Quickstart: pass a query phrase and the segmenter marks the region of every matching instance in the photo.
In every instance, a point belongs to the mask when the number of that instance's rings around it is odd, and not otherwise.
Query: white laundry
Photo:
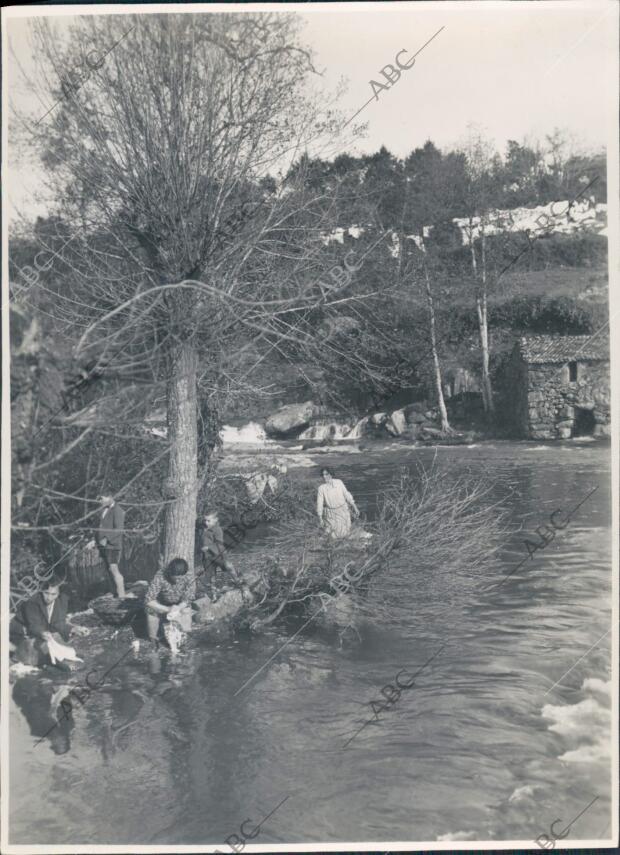
[[[61,643],[52,637],[47,640],[47,646],[52,665],[57,663],[55,662],[68,661],[84,662],[77,655],[73,647]]]

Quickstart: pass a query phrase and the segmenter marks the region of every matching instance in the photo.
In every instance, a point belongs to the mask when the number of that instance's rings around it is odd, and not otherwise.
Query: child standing
[[[242,580],[237,571],[225,555],[226,549],[223,532],[220,525],[217,512],[208,512],[203,519],[203,529],[201,541],[201,551],[204,571],[211,589],[211,598],[214,603],[218,598],[215,582],[217,570],[227,571],[236,583],[242,585]]]

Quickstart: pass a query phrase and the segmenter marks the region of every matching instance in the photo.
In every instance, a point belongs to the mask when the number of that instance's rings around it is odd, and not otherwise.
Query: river
[[[571,829],[572,840],[610,836],[610,735],[611,517],[609,446],[593,442],[553,444],[486,442],[478,445],[437,448],[437,457],[453,471],[490,472],[508,505],[513,532],[483,579],[437,567],[435,573],[418,572],[413,554],[389,571],[409,576],[409,595],[389,625],[364,624],[359,643],[343,645],[312,624],[293,636],[298,627],[273,628],[259,637],[220,635],[195,644],[174,662],[167,656],[128,655],[74,715],[74,723],[37,743],[36,705],[41,703],[41,676],[28,675],[16,681],[10,712],[10,842],[37,844],[215,844],[227,852],[226,837],[251,830],[266,817],[252,843],[372,841],[379,850],[388,841],[510,840],[532,841],[560,817],[560,831],[596,798]],[[366,514],[372,517],[376,496],[404,465],[433,457],[434,449],[413,450],[395,442],[354,453],[300,454],[300,461],[334,465]],[[513,570],[527,554],[523,541],[558,508],[569,510],[597,487],[568,524],[547,547]],[[427,663],[410,689],[347,745],[347,740],[372,714],[369,704],[403,667],[411,673]],[[100,649],[96,661],[112,664],[122,656],[128,642],[119,637]],[[301,467],[289,470],[302,480],[317,479],[317,468]],[[263,534],[254,532],[244,549],[261,549]]]

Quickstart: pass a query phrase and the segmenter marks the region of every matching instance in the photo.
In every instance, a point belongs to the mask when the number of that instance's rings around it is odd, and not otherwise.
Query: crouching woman
[[[190,571],[187,561],[182,558],[175,558],[164,568],[158,570],[150,584],[145,596],[145,604],[149,639],[154,643],[158,643],[162,622],[167,620],[170,613],[174,614],[174,619],[183,631],[191,629],[191,604],[195,598],[195,591],[196,585],[194,573]]]

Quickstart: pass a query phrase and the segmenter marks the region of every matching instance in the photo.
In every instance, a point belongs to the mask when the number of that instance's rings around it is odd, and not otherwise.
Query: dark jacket
[[[68,598],[66,594],[60,593],[54,603],[51,619],[48,619],[47,607],[40,592],[38,593],[22,605],[10,626],[10,634],[13,639],[25,636],[41,639],[45,632],[58,633],[67,641],[70,633],[70,627],[67,622],[68,604]]]
[[[211,527],[204,526],[201,539],[201,551],[207,551],[218,556],[223,554],[226,550],[223,531],[220,526],[217,524]]]
[[[99,545],[104,537],[108,540],[105,545],[116,549],[122,549],[125,513],[119,504],[115,503],[111,508],[106,508],[102,514],[99,527],[96,531],[95,536],[96,541]]]

